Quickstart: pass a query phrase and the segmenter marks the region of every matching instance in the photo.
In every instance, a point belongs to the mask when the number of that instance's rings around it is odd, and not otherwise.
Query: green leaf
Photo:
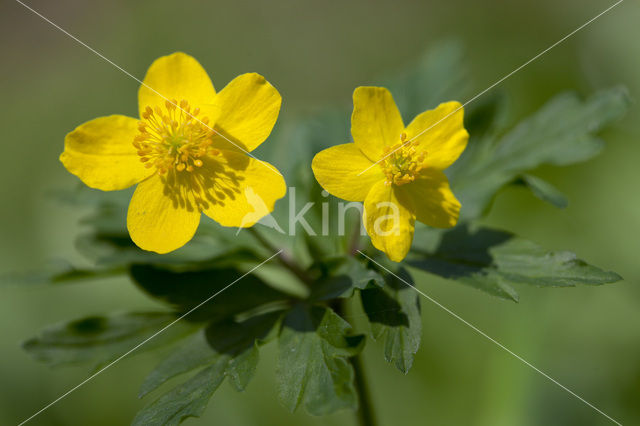
[[[40,336],[30,339],[23,344],[23,348],[38,360],[51,365],[85,362],[91,361],[96,365],[104,364],[120,356],[157,332],[177,318],[174,314],[164,313],[125,313],[106,316],[95,316],[51,326],[44,330]],[[137,351],[147,350],[171,343],[193,329],[188,324],[176,323],[141,346]]]
[[[142,289],[150,295],[169,303],[181,312],[186,312],[213,295],[220,292],[211,303],[205,304],[188,316],[186,320],[197,321],[203,320],[216,321],[268,304],[285,301],[289,299],[288,295],[270,287],[261,279],[252,274],[247,275],[236,269],[221,264],[220,267],[209,267],[202,269],[179,271],[165,266],[145,265],[133,265],[130,271],[132,279]]]
[[[40,268],[26,271],[8,273],[0,275],[0,285],[5,285],[9,286],[50,284],[65,283],[70,283],[95,279],[103,278],[124,273],[127,271],[121,268],[100,268],[94,269],[78,268],[65,261],[58,261],[48,263]]]
[[[189,417],[198,417],[203,413],[211,396],[223,381],[224,377],[223,371],[225,367],[225,362],[219,362],[203,369],[186,382],[173,389],[140,411],[133,420],[132,425],[178,425],[185,419]]]
[[[214,352],[208,343],[203,329],[179,344],[177,349],[166,358],[157,366],[151,372],[145,379],[139,391],[138,397],[141,398],[156,389],[168,380],[172,378],[191,371],[197,368],[206,366],[215,363],[220,357],[219,353]]]
[[[558,208],[566,208],[568,205],[568,201],[565,195],[552,185],[544,180],[535,176],[527,174],[522,174],[516,183],[520,183],[528,187],[536,197],[543,201],[547,202]]]
[[[469,86],[467,72],[468,68],[462,43],[455,40],[446,40],[434,45],[418,58],[419,59],[385,84],[391,92],[407,123],[419,114],[428,109],[434,108],[440,103],[452,100],[462,100],[468,92]]]
[[[279,340],[279,350],[277,370],[277,382],[279,397],[284,406],[292,412],[302,405],[311,415],[324,415],[346,408],[356,409],[358,401],[357,394],[353,386],[354,371],[347,358],[360,352],[364,344],[364,336],[360,335],[350,336],[351,328],[349,324],[329,308],[297,305],[285,316]]]
[[[198,235],[184,246],[172,252],[163,255],[143,250],[136,246],[127,233],[116,233],[90,232],[76,237],[76,247],[84,256],[93,261],[99,266],[108,268],[125,267],[134,263],[161,264],[181,264],[207,261],[213,258],[227,253],[234,247],[223,240],[218,240],[206,235]],[[124,224],[122,229],[127,230]]]
[[[232,384],[239,390],[243,390],[251,379],[258,361],[258,353],[257,346],[265,343],[269,339],[271,331],[281,316],[280,312],[275,312],[256,316],[241,322],[237,322],[230,319],[219,323],[215,323],[202,330],[180,344],[178,348],[159,364],[147,377],[143,383],[139,392],[139,397],[143,397],[170,379],[198,368],[217,363],[222,363],[225,367],[219,371],[221,375],[230,377]]]
[[[511,285],[515,283],[521,283],[539,286],[565,287],[581,284],[596,285],[618,281],[622,278],[614,272],[604,271],[577,258],[575,254],[565,251],[550,251],[542,248],[536,244],[507,232],[485,228],[481,228],[472,233],[466,225],[442,233],[439,245],[432,251],[413,250],[407,264],[428,272],[445,277],[487,292],[496,296],[517,301],[519,297]],[[417,229],[417,239],[421,232]]]
[[[255,344],[240,354],[230,360],[227,366],[225,373],[233,387],[238,391],[242,391],[246,388],[253,377],[256,370],[259,359],[259,352],[257,342]]]
[[[106,192],[89,187],[79,182],[73,189],[65,188],[49,190],[47,194],[51,199],[76,207],[91,207],[102,206],[107,204],[112,205],[118,205],[124,207],[125,209],[134,191],[133,188],[123,190]]]
[[[362,305],[371,325],[372,336],[376,340],[383,339],[385,361],[392,363],[403,373],[407,374],[413,363],[414,356],[420,345],[422,325],[421,321],[419,295],[412,287],[406,284],[403,280],[413,285],[413,280],[405,269],[401,268],[397,274],[400,279],[390,274],[385,275],[386,284],[384,288],[368,288],[361,291]]]
[[[278,311],[256,316],[241,322],[230,320],[210,325],[207,329],[196,334],[171,354],[150,373],[140,389],[139,397],[143,397],[170,379],[196,369],[201,368],[193,377],[164,394],[140,411],[133,421],[133,425],[176,425],[188,417],[198,417],[203,413],[210,398],[225,378],[229,377],[232,384],[238,391],[244,390],[254,374],[259,357],[258,346],[264,343],[272,337],[271,332],[282,315]]]
[[[339,257],[332,257],[319,262],[312,267],[312,271],[320,275],[317,280],[317,284],[313,287],[310,298],[314,300],[328,300],[336,298],[347,298],[351,297],[356,289],[363,289],[370,285],[384,286],[384,278],[376,271],[368,268],[364,262],[351,256],[341,256]]]
[[[212,324],[206,329],[206,336],[208,343],[213,350],[221,356],[229,359],[226,372],[233,386],[239,391],[244,390],[254,374],[258,360],[258,346],[272,339],[271,331],[282,316],[282,312],[272,312],[255,316],[241,322],[230,320]]]
[[[476,138],[472,135],[467,149],[456,163],[447,170],[454,192],[462,204],[462,220],[469,220],[479,217],[485,210],[495,194],[501,187],[513,181],[525,172],[543,164],[566,165],[586,160],[599,153],[604,143],[593,135],[623,115],[628,108],[630,102],[626,90],[619,87],[594,94],[588,99],[582,102],[575,94],[562,94],[555,97],[534,114],[522,122],[501,138],[489,137]]]
[[[208,261],[213,258],[245,248],[251,248],[254,243],[253,239],[246,232],[238,234],[236,229],[221,226],[212,221],[202,221],[194,238],[184,246],[170,253],[162,255],[140,249],[133,242],[128,234],[126,222],[127,206],[131,195],[129,191],[116,197],[111,194],[93,190],[80,190],[67,195],[73,202],[94,207],[91,213],[81,219],[80,223],[89,227],[89,231],[76,238],[76,246],[82,254],[100,266],[107,267],[127,266],[133,263],[179,264]]]

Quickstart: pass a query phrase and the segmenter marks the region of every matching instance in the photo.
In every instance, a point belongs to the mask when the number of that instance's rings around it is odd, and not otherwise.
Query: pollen
[[[384,149],[382,159],[379,164],[380,164],[386,177],[385,185],[389,186],[394,185],[403,185],[411,182],[415,180],[421,170],[425,169],[425,160],[428,152],[419,150],[419,142],[415,140],[408,143],[406,134],[402,133],[399,143]]]
[[[215,155],[219,152],[212,148],[212,136],[214,132],[208,124],[210,120],[206,117],[198,117],[201,109],[197,108],[192,109],[187,100],[164,102],[164,108],[147,106],[138,125],[138,132],[133,142],[142,163],[148,168],[155,167],[159,174],[165,174],[172,169],[178,172],[191,172],[196,169],[203,166],[202,158],[208,155]]]

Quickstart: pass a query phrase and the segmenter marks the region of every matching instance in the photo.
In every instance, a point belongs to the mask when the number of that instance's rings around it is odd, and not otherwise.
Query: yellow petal
[[[417,116],[409,125],[406,130],[408,140],[414,139],[420,142],[420,148],[427,151],[426,163],[430,167],[443,170],[457,160],[466,147],[468,139],[468,134],[463,125],[463,108],[459,102],[448,102],[439,105],[435,110],[428,110]]]
[[[79,126],[65,137],[65,148],[59,159],[69,172],[79,177],[87,186],[107,191],[124,189],[138,183],[153,172],[143,167],[132,143],[138,131],[137,126],[138,120],[120,115],[114,115],[94,119]]]
[[[215,98],[214,104],[220,112],[216,122],[216,130],[220,131],[224,137],[218,136],[214,138],[215,146],[225,149],[237,149],[238,144],[244,151],[251,151],[260,145],[269,135],[278,117],[282,99],[277,90],[259,74],[253,73],[247,73],[237,77],[228,84]],[[227,140],[231,140],[233,144]]]
[[[406,255],[411,247],[415,226],[415,216],[412,212],[411,201],[405,198],[405,193],[398,191],[396,186],[386,186],[383,180],[372,187],[364,203],[364,219],[365,227],[374,246],[387,254],[390,260],[400,262]]]
[[[430,226],[440,228],[449,228],[455,226],[459,217],[460,207],[460,203],[455,197],[451,190],[446,176],[441,171],[433,169],[425,169],[416,180],[408,184],[398,187],[398,191],[403,191],[407,198],[411,201],[417,220]]]
[[[206,200],[207,205],[203,212],[221,225],[231,227],[250,227],[262,218],[272,212],[276,201],[284,196],[286,192],[286,184],[281,174],[270,164],[250,157],[236,151],[223,151],[220,156],[207,160],[202,168],[204,173],[210,173],[204,184],[201,195]]]
[[[372,186],[379,181],[386,179],[379,166],[370,167],[374,164],[358,149],[354,143],[349,143],[331,147],[316,154],[312,162],[312,169],[319,184],[330,194],[348,201],[364,201]],[[363,170],[367,171],[359,175]]]
[[[152,251],[163,254],[180,248],[192,238],[198,226],[201,215],[189,193],[178,196],[173,192],[167,190],[165,179],[156,174],[139,184],[135,191],[128,208],[127,225],[131,238],[137,246],[145,250]]]
[[[383,156],[383,149],[400,142],[401,135],[404,129],[404,125],[400,114],[390,92],[386,88],[378,87],[357,87],[353,94],[354,107],[351,119],[351,128],[352,136],[356,145],[371,161],[376,162]]]
[[[165,100],[175,100],[179,102],[184,99],[193,107],[201,107],[206,104],[211,104],[215,97],[215,89],[207,73],[197,60],[184,53],[178,52],[170,55],[161,57],[155,60],[149,68],[138,93],[138,100],[140,115],[148,105],[152,108],[159,106],[164,109]],[[209,117],[211,121],[214,117]]]

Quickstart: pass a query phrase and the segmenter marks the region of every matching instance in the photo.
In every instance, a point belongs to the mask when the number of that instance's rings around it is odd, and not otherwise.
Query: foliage
[[[491,93],[466,107],[465,124],[471,136],[468,149],[448,173],[454,192],[461,199],[463,222],[454,229],[443,231],[417,227],[412,250],[403,265],[388,263],[368,245],[366,238],[336,236],[334,218],[328,221],[329,236],[308,237],[301,228],[290,238],[272,230],[258,229],[264,244],[284,249],[283,263],[300,269],[284,272],[273,263],[246,274],[275,252],[261,246],[253,233],[203,223],[194,239],[183,248],[164,256],[139,250],[128,237],[125,224],[127,191],[107,194],[83,188],[56,194],[61,200],[92,209],[82,222],[89,230],[78,237],[77,247],[95,266],[81,269],[68,264],[56,264],[31,274],[4,276],[4,283],[73,282],[111,274],[127,274],[139,289],[166,307],[162,312],[126,313],[89,317],[53,326],[23,345],[38,360],[51,364],[90,362],[96,367],[112,361],[184,314],[185,318],[144,344],[138,351],[171,345],[175,348],[149,374],[140,388],[140,398],[164,387],[168,380],[191,374],[183,382],[163,393],[136,415],[133,424],[178,424],[187,417],[199,416],[225,377],[240,392],[249,384],[259,362],[259,347],[275,339],[278,349],[277,390],[281,403],[291,411],[301,407],[314,416],[359,406],[350,359],[364,348],[366,330],[355,329],[346,319],[345,308],[360,299],[373,339],[381,343],[385,359],[405,374],[410,370],[421,339],[420,296],[412,287],[411,268],[416,268],[507,300],[518,301],[517,286],[560,287],[610,283],[621,279],[617,274],[591,266],[568,251],[552,251],[505,231],[481,227],[475,222],[484,215],[497,191],[512,183],[530,188],[535,196],[557,207],[566,207],[567,199],[554,186],[531,174],[540,164],[569,165],[595,156],[604,144],[595,134],[624,114],[629,102],[624,89],[616,88],[597,93],[584,100],[574,94],[559,94],[523,121],[507,127],[504,97]],[[335,207],[335,199],[322,195],[309,170],[311,155],[329,145],[346,142],[349,129],[347,110],[334,109],[281,126],[264,158],[282,166],[288,184],[295,187],[296,204],[316,202],[305,218],[314,229],[321,229],[322,203]],[[445,100],[469,98],[463,51],[459,43],[447,42],[436,47],[410,67],[383,82],[394,94],[404,116],[410,117]],[[286,199],[275,206],[274,219],[281,225],[288,223]],[[358,255],[353,247],[362,249],[374,262]],[[359,231],[359,222],[348,221],[347,226]],[[198,305],[218,292],[208,304]]]

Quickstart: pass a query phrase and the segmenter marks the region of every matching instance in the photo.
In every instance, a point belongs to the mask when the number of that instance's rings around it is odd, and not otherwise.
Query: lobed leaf
[[[183,343],[151,372],[144,381],[139,392],[139,397],[143,397],[170,379],[198,368],[218,362],[226,362],[222,373],[231,377],[233,383],[238,390],[242,390],[249,381],[255,369],[257,362],[257,345],[265,343],[268,339],[270,333],[282,314],[275,312],[256,316],[242,322],[228,320],[210,325],[206,328],[195,334]]]
[[[285,316],[278,344],[279,350],[277,368],[277,383],[279,399],[286,408],[293,412],[301,405],[312,415],[324,415],[346,408],[356,409],[358,401],[357,394],[353,384],[354,374],[353,368],[347,358],[360,352],[364,344],[364,335],[350,335],[351,327],[347,322],[330,309],[325,307],[297,305]]]
[[[413,363],[414,356],[420,345],[422,325],[421,320],[419,294],[403,281],[413,284],[412,278],[404,268],[400,268],[397,274],[400,279],[390,274],[385,275],[386,285],[382,288],[371,287],[360,291],[362,305],[371,325],[372,336],[376,340],[384,339],[384,354],[386,361],[394,364],[402,373],[407,374]]]
[[[65,261],[58,261],[56,262],[50,262],[42,266],[38,269],[33,269],[28,271],[12,272],[0,275],[0,285],[12,286],[50,284],[65,283],[71,283],[88,280],[108,277],[127,272],[121,268],[79,268]]]
[[[225,367],[224,362],[218,362],[203,369],[186,382],[174,388],[140,411],[133,420],[132,425],[154,425],[173,426],[178,425],[188,417],[198,417],[203,413],[211,396],[223,381],[224,377],[222,373]]]
[[[566,208],[568,205],[568,201],[565,195],[552,185],[542,179],[532,175],[527,174],[523,174],[516,182],[524,185],[530,189],[535,196],[541,200],[549,203],[558,208]]]
[[[602,270],[579,259],[571,252],[546,250],[534,243],[507,232],[482,227],[473,233],[467,226],[460,226],[451,230],[442,232],[439,244],[432,250],[418,247],[414,248],[407,264],[420,269],[474,287],[496,296],[517,301],[519,297],[512,285],[517,282],[539,286],[564,287],[581,284],[596,285],[618,281],[622,278],[616,273]],[[421,229],[417,229],[417,239],[420,239]]]
[[[604,143],[593,135],[623,115],[628,108],[630,102],[626,90],[618,87],[609,90],[598,92],[583,102],[575,94],[562,94],[555,97],[535,113],[500,138],[490,135],[476,139],[473,134],[467,148],[459,160],[447,170],[454,192],[462,204],[462,220],[468,221],[478,217],[484,212],[496,192],[503,186],[513,181],[526,172],[543,164],[566,165],[586,160],[599,153]]]
[[[132,424],[176,425],[188,417],[197,417],[202,414],[210,398],[225,378],[229,377],[231,384],[239,391],[244,390],[253,376],[257,365],[259,356],[258,347],[274,336],[271,332],[281,317],[280,311],[256,316],[243,321],[228,320],[210,325],[194,335],[178,348],[164,360],[148,375],[140,389],[139,397],[143,397],[170,379],[197,369],[201,371],[188,380],[162,395],[140,411]]]
[[[140,288],[153,297],[165,301],[181,312],[185,312],[198,305],[215,294],[219,293],[215,298],[215,303],[207,303],[200,307],[185,319],[193,321],[218,321],[267,304],[281,302],[288,300],[290,296],[269,286],[260,278],[252,274],[246,275],[241,271],[223,264],[218,267],[207,267],[200,269],[181,271],[166,266],[146,265],[132,265],[130,271],[131,277]]]
[[[96,365],[104,364],[122,355],[156,333],[177,318],[174,314],[153,312],[151,313],[133,313],[115,314],[107,316],[94,316],[50,326],[43,331],[40,336],[28,340],[23,344],[23,348],[38,360],[51,365],[85,362],[92,362]],[[140,347],[139,351],[147,350],[171,343],[193,329],[186,324],[177,323],[165,331],[159,334]]]
[[[351,256],[343,257],[332,257],[317,263],[311,270],[317,272],[320,276],[317,280],[317,284],[313,288],[310,297],[313,300],[328,300],[336,298],[350,298],[356,289],[364,289],[371,285],[376,286],[384,286],[384,278],[377,271],[368,268],[364,262]]]

